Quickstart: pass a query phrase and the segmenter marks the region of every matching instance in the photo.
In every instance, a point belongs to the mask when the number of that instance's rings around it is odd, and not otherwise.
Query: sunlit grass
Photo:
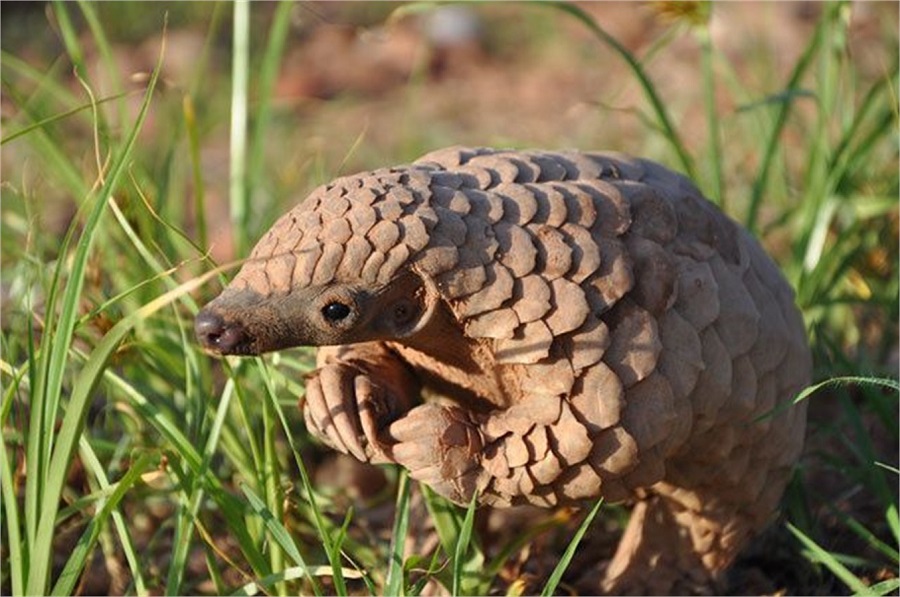
[[[387,469],[388,493],[377,498],[395,505],[388,539],[372,542],[359,508],[343,509],[313,474],[322,450],[307,436],[295,406],[313,362],[309,350],[296,350],[261,359],[215,361],[193,343],[192,316],[231,270],[216,271],[209,251],[212,196],[224,190],[238,258],[288,204],[281,202],[266,149],[286,137],[277,126],[274,84],[287,51],[295,5],[282,0],[258,20],[252,3],[196,5],[180,15],[206,34],[188,89],[172,88],[159,79],[164,57],[135,84],[118,71],[109,6],[54,2],[47,11],[63,55],[46,69],[5,48],[0,58],[4,101],[14,108],[3,120],[2,149],[22,160],[4,163],[2,217],[3,305],[0,491],[3,498],[1,588],[13,594],[71,594],[81,591],[95,551],[125,564],[126,593],[419,594],[433,581],[455,595],[521,590],[500,577],[508,558],[538,536],[564,531],[559,564],[545,583],[530,588],[548,594],[565,590],[566,568],[600,506],[569,522],[562,517],[542,521],[498,549],[488,550],[477,533],[473,508],[458,508],[423,488],[420,496],[439,540],[432,553],[410,554],[404,550],[413,520],[415,484],[399,471]],[[632,52],[589,13],[571,4],[520,7],[540,14],[534,23],[576,22],[591,34],[596,54],[622,63],[643,97],[635,109],[646,123],[648,142],[666,148],[669,165],[696,176],[707,194],[760,235],[796,288],[816,359],[817,382],[800,398],[837,407],[840,418],[809,431],[818,448],[804,459],[787,507],[793,552],[820,572],[823,586],[865,595],[897,592],[897,578],[880,579],[876,573],[898,567],[897,469],[869,436],[874,428],[897,444],[897,382],[887,363],[897,347],[898,276],[897,235],[897,64],[886,64],[883,77],[865,77],[855,69],[849,38],[851,4],[825,4],[790,75],[761,91],[744,82],[710,38],[703,11],[682,27],[700,47],[707,146],[692,148],[655,81],[647,57]],[[226,140],[232,164],[243,164],[225,184],[212,185],[203,168],[209,130],[216,119],[241,128]],[[807,474],[824,469],[847,481],[847,500],[868,495],[882,515],[865,517],[803,485]],[[716,140],[740,137],[740,154],[758,156],[743,172],[748,193],[736,193],[728,174],[738,170]],[[351,130],[329,139],[330,152],[357,153],[369,144],[367,130]],[[319,157],[302,173],[302,185],[332,177],[346,165]],[[236,40],[226,65],[217,63],[210,48],[218,34]],[[827,531],[836,526],[863,546],[856,554],[833,545]],[[734,113],[717,113],[716,95],[726,91],[746,100]],[[415,148],[424,140],[405,121],[400,147]],[[422,97],[429,82],[421,72],[408,85],[409,98]],[[52,214],[64,209],[69,216],[61,234],[49,232]],[[166,511],[152,530],[143,524],[149,504]],[[658,56],[678,34],[661,36],[652,52]],[[166,36],[164,20],[140,26]],[[231,99],[231,112],[213,94],[225,90]],[[382,155],[378,166],[413,157]],[[64,532],[74,529],[76,539],[64,544]],[[407,13],[434,10],[426,3]]]

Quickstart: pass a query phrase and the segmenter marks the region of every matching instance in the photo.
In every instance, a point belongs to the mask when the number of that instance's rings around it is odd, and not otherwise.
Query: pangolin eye
[[[322,308],[322,313],[326,320],[330,322],[338,322],[350,315],[351,311],[350,307],[345,304],[338,302],[330,302]]]

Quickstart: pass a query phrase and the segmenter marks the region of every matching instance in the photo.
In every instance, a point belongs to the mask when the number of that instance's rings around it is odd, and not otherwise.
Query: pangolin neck
[[[427,374],[432,389],[450,399],[467,405],[478,410],[488,410],[492,408],[508,406],[509,401],[496,375],[497,370],[490,347],[484,344],[485,340],[465,338],[462,328],[442,304],[437,310],[429,323],[412,337],[391,345],[398,352],[415,368]]]

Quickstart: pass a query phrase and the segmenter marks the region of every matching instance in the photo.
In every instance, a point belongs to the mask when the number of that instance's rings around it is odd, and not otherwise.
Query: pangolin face
[[[363,288],[357,283],[332,283],[292,289],[286,293],[264,295],[252,289],[230,287],[202,309],[195,319],[195,330],[200,343],[211,352],[224,355],[257,355],[267,352],[300,346],[323,346],[382,340],[396,340],[412,335],[426,323],[432,310],[421,280],[412,272],[404,272],[383,285]]]

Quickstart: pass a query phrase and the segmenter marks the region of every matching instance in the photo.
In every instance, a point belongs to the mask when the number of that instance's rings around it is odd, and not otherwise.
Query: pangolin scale
[[[708,202],[688,179],[653,162],[610,153],[493,150],[454,147],[425,155],[413,164],[339,178],[319,188],[270,228],[227,289],[198,315],[196,326],[201,343],[219,354],[254,354],[299,345],[322,346],[302,404],[309,430],[332,447],[368,462],[395,462],[451,500],[464,504],[477,492],[479,502],[497,507],[528,503],[548,507],[594,499],[636,502],[630,524],[599,588],[606,591],[688,591],[713,581],[751,536],[771,519],[803,445],[806,402],[791,406],[792,399],[809,381],[811,364],[804,327],[787,283],[753,237]]]

